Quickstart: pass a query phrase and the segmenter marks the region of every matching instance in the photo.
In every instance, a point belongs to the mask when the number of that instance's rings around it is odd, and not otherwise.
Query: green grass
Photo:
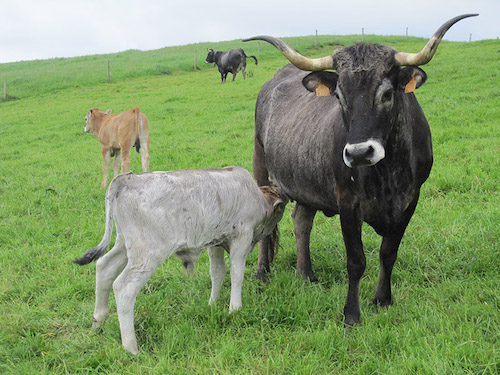
[[[115,305],[111,297],[111,314],[101,334],[91,330],[96,266],[78,267],[70,262],[100,241],[104,226],[104,190],[99,188],[102,162],[97,139],[83,132],[84,116],[90,107],[111,108],[115,114],[138,105],[150,120],[151,144],[151,171],[240,165],[251,170],[255,100],[260,88],[285,61],[272,47],[261,44],[261,60],[257,67],[249,61],[247,81],[239,75],[234,83],[221,84],[218,70],[202,63],[206,46],[224,49],[243,46],[248,54],[257,54],[257,44],[237,41],[170,48],[150,52],[128,51],[121,54],[5,64],[0,65],[0,78],[8,79],[9,94],[19,99],[0,103],[0,346],[0,374],[98,373],[109,374],[183,374],[187,373],[258,374],[496,374],[500,371],[499,318],[500,149],[499,44],[497,40],[468,43],[443,43],[433,61],[425,68],[429,81],[416,92],[433,130],[435,164],[403,241],[393,275],[394,305],[387,311],[377,311],[371,304],[377,281],[380,239],[369,226],[363,227],[367,267],[360,291],[362,325],[346,332],[340,319],[347,289],[345,252],[338,219],[317,215],[311,242],[313,266],[320,282],[307,285],[294,275],[295,251],[290,204],[281,225],[282,247],[272,267],[274,276],[266,286],[255,280],[257,257],[255,250],[248,259],[243,292],[243,309],[229,316],[229,277],[223,285],[220,302],[211,307],[207,304],[210,292],[207,254],[202,253],[193,277],[184,278],[178,258],[170,258],[155,273],[137,299],[135,314],[140,353],[136,358],[122,349]],[[314,49],[314,37],[287,39],[294,47],[311,56],[326,55],[336,46],[354,43],[359,37],[320,37],[320,50]],[[390,44],[401,50],[416,52],[425,44],[424,39],[365,36],[366,41]],[[131,170],[140,171],[139,155],[133,153]],[[193,71],[193,48],[198,48],[199,70]],[[106,83],[107,59],[112,67],[112,83]]]

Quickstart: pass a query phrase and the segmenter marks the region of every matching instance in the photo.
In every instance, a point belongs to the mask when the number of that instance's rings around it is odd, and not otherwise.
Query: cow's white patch
[[[343,151],[343,159],[345,164],[349,167],[371,166],[377,163],[385,157],[385,149],[380,141],[373,139],[367,140],[369,141],[353,144],[346,144]]]

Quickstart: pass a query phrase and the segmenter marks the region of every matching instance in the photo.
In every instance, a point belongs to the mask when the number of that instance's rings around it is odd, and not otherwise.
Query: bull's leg
[[[101,187],[105,187],[107,183],[108,174],[110,162],[110,157],[111,151],[110,149],[106,147],[102,147],[103,165],[103,176],[101,184]]]
[[[418,194],[407,209],[401,222],[398,227],[391,236],[384,237],[382,243],[380,251],[380,270],[378,283],[373,303],[386,308],[392,304],[391,283],[391,279],[393,267],[396,260],[399,246],[407,226],[415,210],[418,200]]]
[[[310,256],[310,236],[316,211],[316,210],[310,208],[296,203],[295,207],[292,213],[292,218],[293,218],[297,252],[297,272],[302,275],[305,281],[317,282],[317,280],[312,270],[312,266]]]
[[[118,233],[115,244],[112,249],[96,262],[96,285],[95,306],[93,318],[93,329],[99,329],[103,324],[108,315],[108,305],[110,292],[113,282],[126,265],[127,261],[127,257],[125,244],[123,236]]]
[[[237,71],[236,73],[232,73],[233,75],[232,82],[234,82],[237,74]]]
[[[221,247],[213,247],[208,249],[208,251],[210,262],[210,273],[212,284],[211,297],[210,295],[209,304],[214,303],[219,297],[221,285],[225,277],[226,273],[226,266],[224,258],[224,249]]]
[[[121,150],[117,150],[115,154],[115,157],[113,163],[114,177],[116,177],[118,175],[121,163]]]
[[[348,287],[347,301],[344,308],[345,324],[349,326],[360,323],[359,292],[360,281],[366,267],[366,261],[361,238],[361,223],[354,209],[344,210],[341,209],[340,217],[343,237],[346,249],[347,257]]]
[[[132,147],[130,146],[126,146],[128,147],[122,147],[122,153],[121,172],[123,174],[128,173],[130,169],[130,152]]]
[[[135,264],[130,257],[129,262],[123,271],[114,282],[113,285],[121,334],[122,342],[125,349],[133,354],[138,354],[138,348],[134,326],[134,307],[137,296],[140,290],[150,278],[157,266],[143,262],[145,260],[141,258],[141,264]]]
[[[252,241],[253,233],[241,233],[240,236],[232,241],[230,249],[230,263],[231,285],[231,294],[229,310],[230,313],[242,308],[242,300],[241,296],[242,292],[242,286],[244,275],[246,259],[252,250],[251,241]]]
[[[266,236],[259,242],[258,251],[259,251],[258,260],[257,279],[266,282],[271,274],[270,265],[273,256],[270,236]],[[253,166],[253,173],[256,181],[259,186],[267,186],[271,185],[265,160],[265,156],[263,148],[256,138],[254,141]]]
[[[244,81],[246,78],[246,65],[244,64],[241,69]]]

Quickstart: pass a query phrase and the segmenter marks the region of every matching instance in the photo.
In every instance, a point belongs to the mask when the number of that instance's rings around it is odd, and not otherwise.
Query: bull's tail
[[[105,231],[102,239],[100,243],[95,247],[90,249],[80,258],[73,261],[76,264],[81,265],[85,265],[90,263],[96,260],[102,256],[107,250],[109,246],[113,230],[113,222],[115,207],[115,203],[117,195],[117,184],[112,182],[117,180],[111,181],[111,183],[106,194],[106,208]]]
[[[255,61],[255,65],[258,65],[258,62],[256,57],[252,55],[250,56],[245,56],[248,58],[253,58]]]

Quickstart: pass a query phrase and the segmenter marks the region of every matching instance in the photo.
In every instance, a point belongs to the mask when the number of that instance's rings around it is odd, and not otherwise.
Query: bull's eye
[[[388,90],[384,92],[382,96],[382,102],[385,103],[386,103],[391,101],[393,97],[393,90]]]
[[[346,100],[345,99],[342,93],[342,92],[339,87],[337,87],[334,92],[335,97],[336,96],[340,103],[342,107],[346,108],[347,106]]]

